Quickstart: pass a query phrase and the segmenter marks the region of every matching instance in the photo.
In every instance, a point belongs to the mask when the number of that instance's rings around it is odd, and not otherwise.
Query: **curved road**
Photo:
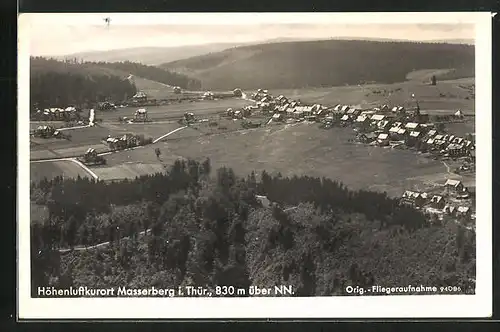
[[[75,158],[67,157],[63,157],[59,158],[48,159],[38,160],[30,160],[30,163],[54,162],[59,161],[69,161],[74,163],[82,168],[91,176],[96,180],[98,180],[98,176],[88,167],[79,161]],[[153,144],[158,142],[172,134],[173,134],[188,127],[184,126],[175,129],[153,140]],[[121,150],[105,152],[97,154],[100,156],[103,156],[115,153],[123,152],[145,147],[146,146],[137,146],[132,148]]]

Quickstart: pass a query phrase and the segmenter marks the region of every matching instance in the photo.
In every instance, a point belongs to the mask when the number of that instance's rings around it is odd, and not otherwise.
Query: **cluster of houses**
[[[370,109],[365,109],[339,104],[334,107],[328,107],[320,104],[310,105],[302,105],[300,101],[289,99],[282,95],[274,97],[266,90],[259,89],[252,97],[256,102],[256,109],[272,114],[272,120],[277,122],[292,119],[298,121],[305,120],[321,122],[323,128],[329,128],[335,125],[344,127],[351,126],[358,132],[356,139],[360,142],[382,146],[406,146],[424,152],[430,152],[436,155],[453,158],[468,157],[474,160],[475,156],[475,144],[472,137],[461,137],[444,133],[440,133],[434,124],[429,122],[429,116],[420,112],[419,107],[408,109],[402,106],[395,106],[391,108],[387,105]],[[464,116],[460,110],[454,115],[458,118]]]
[[[470,206],[451,204],[460,199],[468,199],[469,197],[468,189],[459,181],[448,179],[444,185],[445,191],[442,195],[431,195],[426,192],[405,191],[401,198],[401,203],[418,208],[428,208],[428,211],[444,215],[465,218],[470,218],[472,214]],[[446,201],[448,197],[450,201]],[[455,200],[450,199],[451,198],[455,198]]]
[[[120,150],[129,148],[139,146],[145,145],[151,143],[152,139],[147,139],[142,135],[125,134],[118,137],[111,137],[110,135],[102,141],[112,150]]]
[[[32,118],[42,121],[65,121],[78,120],[80,119],[80,115],[76,108],[71,106],[64,108],[50,108],[42,110],[38,109],[32,114]]]

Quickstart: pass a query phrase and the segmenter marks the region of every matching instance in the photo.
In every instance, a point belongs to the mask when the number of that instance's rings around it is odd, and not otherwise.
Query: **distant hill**
[[[85,62],[123,62],[128,61],[141,63],[147,65],[160,65],[160,64],[192,57],[222,51],[231,48],[256,44],[306,40],[305,39],[281,37],[259,42],[239,42],[217,43],[170,47],[141,47],[101,51],[92,51],[75,53],[61,56],[54,56],[53,58],[61,60],[70,59],[75,59]]]
[[[171,47],[143,47],[102,51],[94,51],[77,53],[54,57],[58,59],[72,59],[76,58],[79,60],[93,62],[122,62],[124,61],[137,62],[148,65],[157,65],[163,63],[191,57],[213,52],[218,52],[228,48],[243,45],[243,43],[222,43],[218,44],[196,45],[191,46]]]
[[[308,41],[273,43],[236,47],[222,51],[171,62],[161,65],[160,67],[198,78],[201,82],[203,89],[225,90],[237,87],[245,89],[268,88],[291,88],[322,87],[359,84],[367,82],[378,83],[391,83],[404,81],[408,73],[424,69],[454,69],[447,72],[447,79],[474,76],[475,61],[474,56],[474,46],[448,43],[430,43],[353,40],[323,40],[321,41]],[[456,77],[450,76],[451,71]]]

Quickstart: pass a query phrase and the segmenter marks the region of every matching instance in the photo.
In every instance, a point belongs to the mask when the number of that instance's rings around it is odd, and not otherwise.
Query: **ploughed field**
[[[157,143],[154,147],[159,147],[161,151],[160,160],[156,157],[153,147],[149,147],[107,155],[107,166],[91,168],[101,179],[108,180],[144,174],[148,169],[152,172],[161,171],[161,167],[170,165],[178,158],[192,158],[202,160],[209,156],[214,168],[225,166],[231,167],[238,173],[242,175],[255,171],[259,173],[263,170],[282,173],[285,177],[302,174],[327,177],[341,181],[350,187],[384,191],[392,195],[398,195],[409,189],[423,189],[430,185],[424,178],[429,175],[440,176],[443,181],[448,175],[442,162],[429,159],[410,151],[369,146],[346,142],[354,135],[351,128],[337,128],[333,130],[321,130],[314,124],[301,123],[290,125],[278,125],[244,131],[206,135],[194,128],[187,128],[176,133],[177,139],[170,137],[165,141]]]

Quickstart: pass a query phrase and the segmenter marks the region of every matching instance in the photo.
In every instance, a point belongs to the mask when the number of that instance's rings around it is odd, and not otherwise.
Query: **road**
[[[30,163],[56,162],[59,161],[70,161],[74,163],[86,171],[90,176],[96,180],[98,180],[98,177],[91,169],[75,158],[67,157],[62,157],[60,158],[45,159],[37,160],[30,160]],[[183,126],[175,129],[153,140],[153,144],[157,143],[170,135],[175,133],[183,129],[187,128],[187,126]],[[140,148],[144,148],[146,146],[137,146],[132,148],[121,150],[99,153],[98,156],[103,156],[132,150]]]
[[[154,120],[179,119],[183,117],[186,112],[193,112],[197,117],[201,117],[218,114],[225,111],[229,108],[242,108],[251,104],[251,101],[243,98],[230,98],[214,101],[207,101],[185,102],[161,106],[144,107],[148,112],[148,118]],[[101,111],[96,114],[96,118],[105,121],[117,121],[119,117],[126,117],[133,118],[136,107],[127,107],[109,111]]]

